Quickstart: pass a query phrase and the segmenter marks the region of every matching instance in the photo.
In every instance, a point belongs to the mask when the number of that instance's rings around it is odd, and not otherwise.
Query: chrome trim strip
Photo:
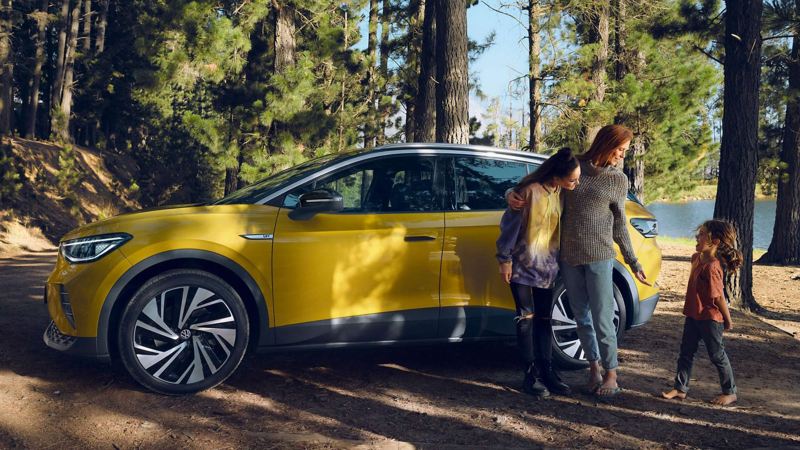
[[[262,205],[309,181],[335,171],[363,161],[387,155],[411,155],[415,154],[424,155],[461,155],[482,157],[523,162],[528,163],[543,162],[545,156],[534,153],[496,149],[491,147],[475,146],[465,146],[453,144],[440,144],[412,143],[410,144],[390,144],[315,172],[315,173],[282,188],[255,203]]]
[[[239,236],[249,240],[272,240],[273,238],[273,234],[243,234]]]

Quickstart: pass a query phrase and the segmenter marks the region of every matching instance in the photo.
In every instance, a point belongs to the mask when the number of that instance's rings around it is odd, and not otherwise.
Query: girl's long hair
[[[570,148],[564,147],[546,160],[533,172],[522,178],[515,187],[515,191],[520,192],[526,187],[533,183],[538,183],[543,184],[550,181],[555,178],[563,178],[569,176],[580,164]]]
[[[725,269],[731,271],[738,269],[741,265],[744,257],[737,247],[737,234],[735,226],[731,223],[727,221],[718,219],[713,219],[702,223],[701,228],[705,229],[711,238],[719,240],[719,244],[717,250],[716,255]]]
[[[588,151],[578,157],[583,160],[589,160],[597,166],[602,167],[608,166],[615,150],[625,143],[633,139],[633,134],[631,130],[621,125],[613,124],[602,127],[598,132]]]

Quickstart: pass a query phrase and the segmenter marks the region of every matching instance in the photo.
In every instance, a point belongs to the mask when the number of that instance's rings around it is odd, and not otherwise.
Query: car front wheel
[[[236,370],[245,354],[249,335],[248,319],[245,307],[238,293],[219,277],[201,270],[179,269],[166,272],[147,281],[132,298],[123,313],[118,334],[119,351],[124,366],[134,379],[147,388],[163,394],[176,395],[193,393],[213,387],[222,382]]]
[[[559,281],[553,291],[554,298],[551,310],[553,343],[553,361],[562,369],[579,369],[588,366],[585,351],[578,337],[575,318],[569,303],[567,292],[563,283]],[[626,310],[623,296],[615,284],[613,288],[614,298],[614,323],[617,335],[617,341],[620,342],[624,333],[626,317]]]

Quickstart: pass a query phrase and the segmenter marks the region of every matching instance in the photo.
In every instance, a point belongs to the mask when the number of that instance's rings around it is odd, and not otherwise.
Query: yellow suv
[[[81,227],[63,236],[55,269],[47,281],[45,299],[52,321],[43,336],[47,345],[62,351],[121,361],[132,377],[147,388],[166,394],[192,393],[221,383],[238,367],[246,351],[295,348],[325,348],[370,344],[506,339],[514,336],[514,304],[509,290],[498,274],[494,255],[500,217],[505,206],[504,192],[543,161],[542,155],[483,147],[436,144],[404,144],[318,158],[264,179],[212,204],[170,207],[122,215]],[[618,333],[649,320],[658,300],[658,289],[638,283],[622,263],[617,262],[614,272]],[[654,217],[641,205],[629,200],[626,208],[634,247],[649,279],[657,279],[661,258],[654,237],[657,229]],[[554,292],[553,314],[556,357],[563,367],[580,367],[585,362],[563,287]]]

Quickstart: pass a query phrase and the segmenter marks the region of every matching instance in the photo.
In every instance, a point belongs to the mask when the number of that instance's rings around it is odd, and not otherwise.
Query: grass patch
[[[694,248],[696,244],[695,240],[690,238],[672,237],[659,235],[657,239],[659,243],[678,246],[692,248]],[[753,260],[756,260],[762,256],[766,253],[766,249],[753,248]]]

